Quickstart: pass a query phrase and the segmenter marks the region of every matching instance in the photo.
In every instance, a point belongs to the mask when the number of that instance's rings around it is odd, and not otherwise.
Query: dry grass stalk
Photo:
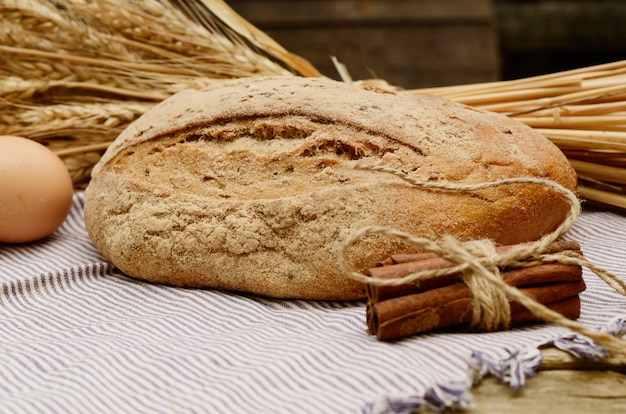
[[[429,93],[441,96],[483,109],[501,113],[523,122],[541,132],[564,152],[579,175],[580,192],[589,202],[626,211],[626,131],[626,60],[517,80],[414,90],[406,93]]]
[[[614,191],[604,191],[600,189],[588,186],[580,186],[579,190],[581,197],[587,200],[591,200],[595,204],[605,207],[626,211],[626,196],[622,193]]]
[[[84,189],[88,183],[93,166],[101,159],[101,151],[88,151],[74,154],[72,157],[64,157],[65,164],[69,171],[76,189]]]

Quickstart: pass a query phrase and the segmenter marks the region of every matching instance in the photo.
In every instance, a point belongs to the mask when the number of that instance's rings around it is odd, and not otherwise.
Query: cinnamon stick
[[[368,301],[366,309],[366,317],[369,331],[373,333],[377,330],[373,327],[372,308],[377,302],[386,302],[396,298],[422,294],[422,296],[415,296],[413,300],[424,300],[423,306],[428,306],[427,300],[438,293],[445,295],[463,288],[469,299],[469,289],[461,282],[453,279],[448,275],[438,278],[428,279],[418,285],[404,285],[397,287],[389,287],[389,289],[368,290]],[[582,270],[581,266],[575,266],[558,263],[548,263],[504,272],[502,278],[508,284],[517,288],[538,286],[582,281]],[[388,306],[404,306],[402,301],[397,301]],[[418,305],[411,305],[411,309],[415,309]],[[444,302],[449,299],[444,298],[440,300]],[[398,310],[399,314],[405,310]],[[458,275],[453,275],[455,279]]]
[[[421,253],[417,254],[408,254],[394,255],[382,263],[388,263],[368,270],[368,275],[374,277],[385,279],[400,278],[421,271],[443,269],[453,266],[453,264],[433,253]],[[367,294],[370,301],[376,302],[399,296],[422,292],[456,283],[461,275],[453,274],[422,280],[414,284],[394,286],[383,286],[367,285]],[[580,253],[580,245],[572,241],[559,241],[551,244],[543,253],[550,254],[570,250]],[[542,270],[538,273],[547,277],[544,282],[552,282],[565,281],[570,279],[561,280],[561,274],[556,267],[548,271]],[[520,282],[519,286],[524,286],[543,282],[535,276],[530,280],[532,272],[525,272],[523,276],[529,278],[529,282]],[[512,245],[496,247],[496,252],[503,253],[511,249]],[[505,270],[505,275],[513,270]]]
[[[384,324],[374,333],[380,341],[392,341],[420,333],[430,331],[430,329],[422,330],[418,328],[412,329],[408,323],[402,324],[397,323],[393,324]],[[551,303],[543,304],[548,308],[561,314],[567,318],[572,319],[576,319],[580,317],[580,299],[579,295],[574,295]],[[532,312],[527,309],[520,306],[511,314],[511,323],[514,325],[541,322]],[[458,324],[451,324],[447,326],[434,329],[453,328],[451,327],[462,329],[468,326],[467,321],[464,321]],[[425,320],[428,316],[422,316]]]
[[[436,253],[428,252],[418,253],[399,254],[393,255],[379,263],[380,266],[384,266],[419,261],[426,259],[436,258],[439,257]],[[577,242],[571,241],[557,241],[550,244],[546,250],[542,253],[547,254],[557,253],[567,250],[580,251],[580,246]],[[514,247],[528,245],[532,243],[522,243],[515,245],[509,245],[497,246],[495,250],[498,253],[504,253]]]
[[[424,332],[465,324],[471,321],[472,315],[471,299],[469,289],[461,283],[451,285],[420,293],[402,296],[368,305],[368,328],[371,334],[375,334],[379,340],[392,340]],[[580,309],[578,294],[586,288],[581,276],[578,281],[552,283],[529,287],[520,288],[520,290],[549,308],[553,308],[569,318],[574,319],[579,317]],[[525,308],[516,302],[511,302],[511,323],[529,322],[538,320]]]

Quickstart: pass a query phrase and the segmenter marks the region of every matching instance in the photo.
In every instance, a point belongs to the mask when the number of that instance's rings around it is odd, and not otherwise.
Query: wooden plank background
[[[496,0],[494,6],[503,77],[509,79],[531,76],[626,59],[626,30],[623,25],[626,20],[626,1],[622,0]]]
[[[267,33],[286,49],[307,59],[325,75],[334,79],[340,78],[330,58],[335,55],[346,66],[354,79],[382,78],[395,85],[410,88],[460,84],[497,80],[499,76],[499,63],[493,20],[494,13],[491,0],[323,0],[319,1],[299,0],[230,0],[229,5],[254,25]]]

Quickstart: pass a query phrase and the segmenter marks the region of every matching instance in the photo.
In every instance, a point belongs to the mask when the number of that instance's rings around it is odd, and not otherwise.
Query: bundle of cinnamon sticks
[[[422,280],[414,284],[395,286],[384,286],[368,285],[367,322],[369,333],[375,335],[379,340],[388,341],[426,332],[447,329],[468,329],[472,318],[472,296],[468,287],[462,282],[460,274],[451,273],[439,277]],[[580,315],[580,302],[579,293],[585,290],[581,266],[556,263],[544,263],[529,267],[501,269],[502,278],[508,284],[515,287],[533,298],[538,302],[570,319],[577,319]],[[395,255],[368,271],[368,276],[383,279],[395,279],[426,270],[451,268],[453,264],[433,253]],[[538,318],[523,306],[515,302],[509,300],[511,325],[535,322],[540,322]],[[551,244],[543,254],[551,254],[571,250],[581,254],[579,244],[569,241],[559,241]],[[514,246],[501,246],[496,248],[497,253],[504,252]]]

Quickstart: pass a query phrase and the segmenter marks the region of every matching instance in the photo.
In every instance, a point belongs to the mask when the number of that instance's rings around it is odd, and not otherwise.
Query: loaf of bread
[[[240,291],[273,297],[330,300],[352,300],[365,297],[364,287],[342,274],[337,263],[337,252],[343,238],[366,225],[383,225],[433,239],[450,234],[462,239],[489,238],[504,245],[533,240],[554,229],[564,218],[569,206],[557,193],[539,186],[517,184],[472,192],[447,192],[418,189],[389,174],[353,169],[355,162],[389,166],[424,180],[444,180],[456,183],[478,183],[511,177],[528,176],[551,179],[574,190],[577,176],[560,150],[534,130],[507,117],[486,112],[433,96],[374,90],[322,78],[286,77],[247,78],[221,81],[209,89],[184,91],[162,102],[128,127],[116,140],[95,167],[85,197],[85,222],[92,241],[115,266],[132,277],[164,284]],[[411,250],[407,246],[384,236],[368,236],[351,248],[350,257],[355,268],[366,269],[392,254]]]

